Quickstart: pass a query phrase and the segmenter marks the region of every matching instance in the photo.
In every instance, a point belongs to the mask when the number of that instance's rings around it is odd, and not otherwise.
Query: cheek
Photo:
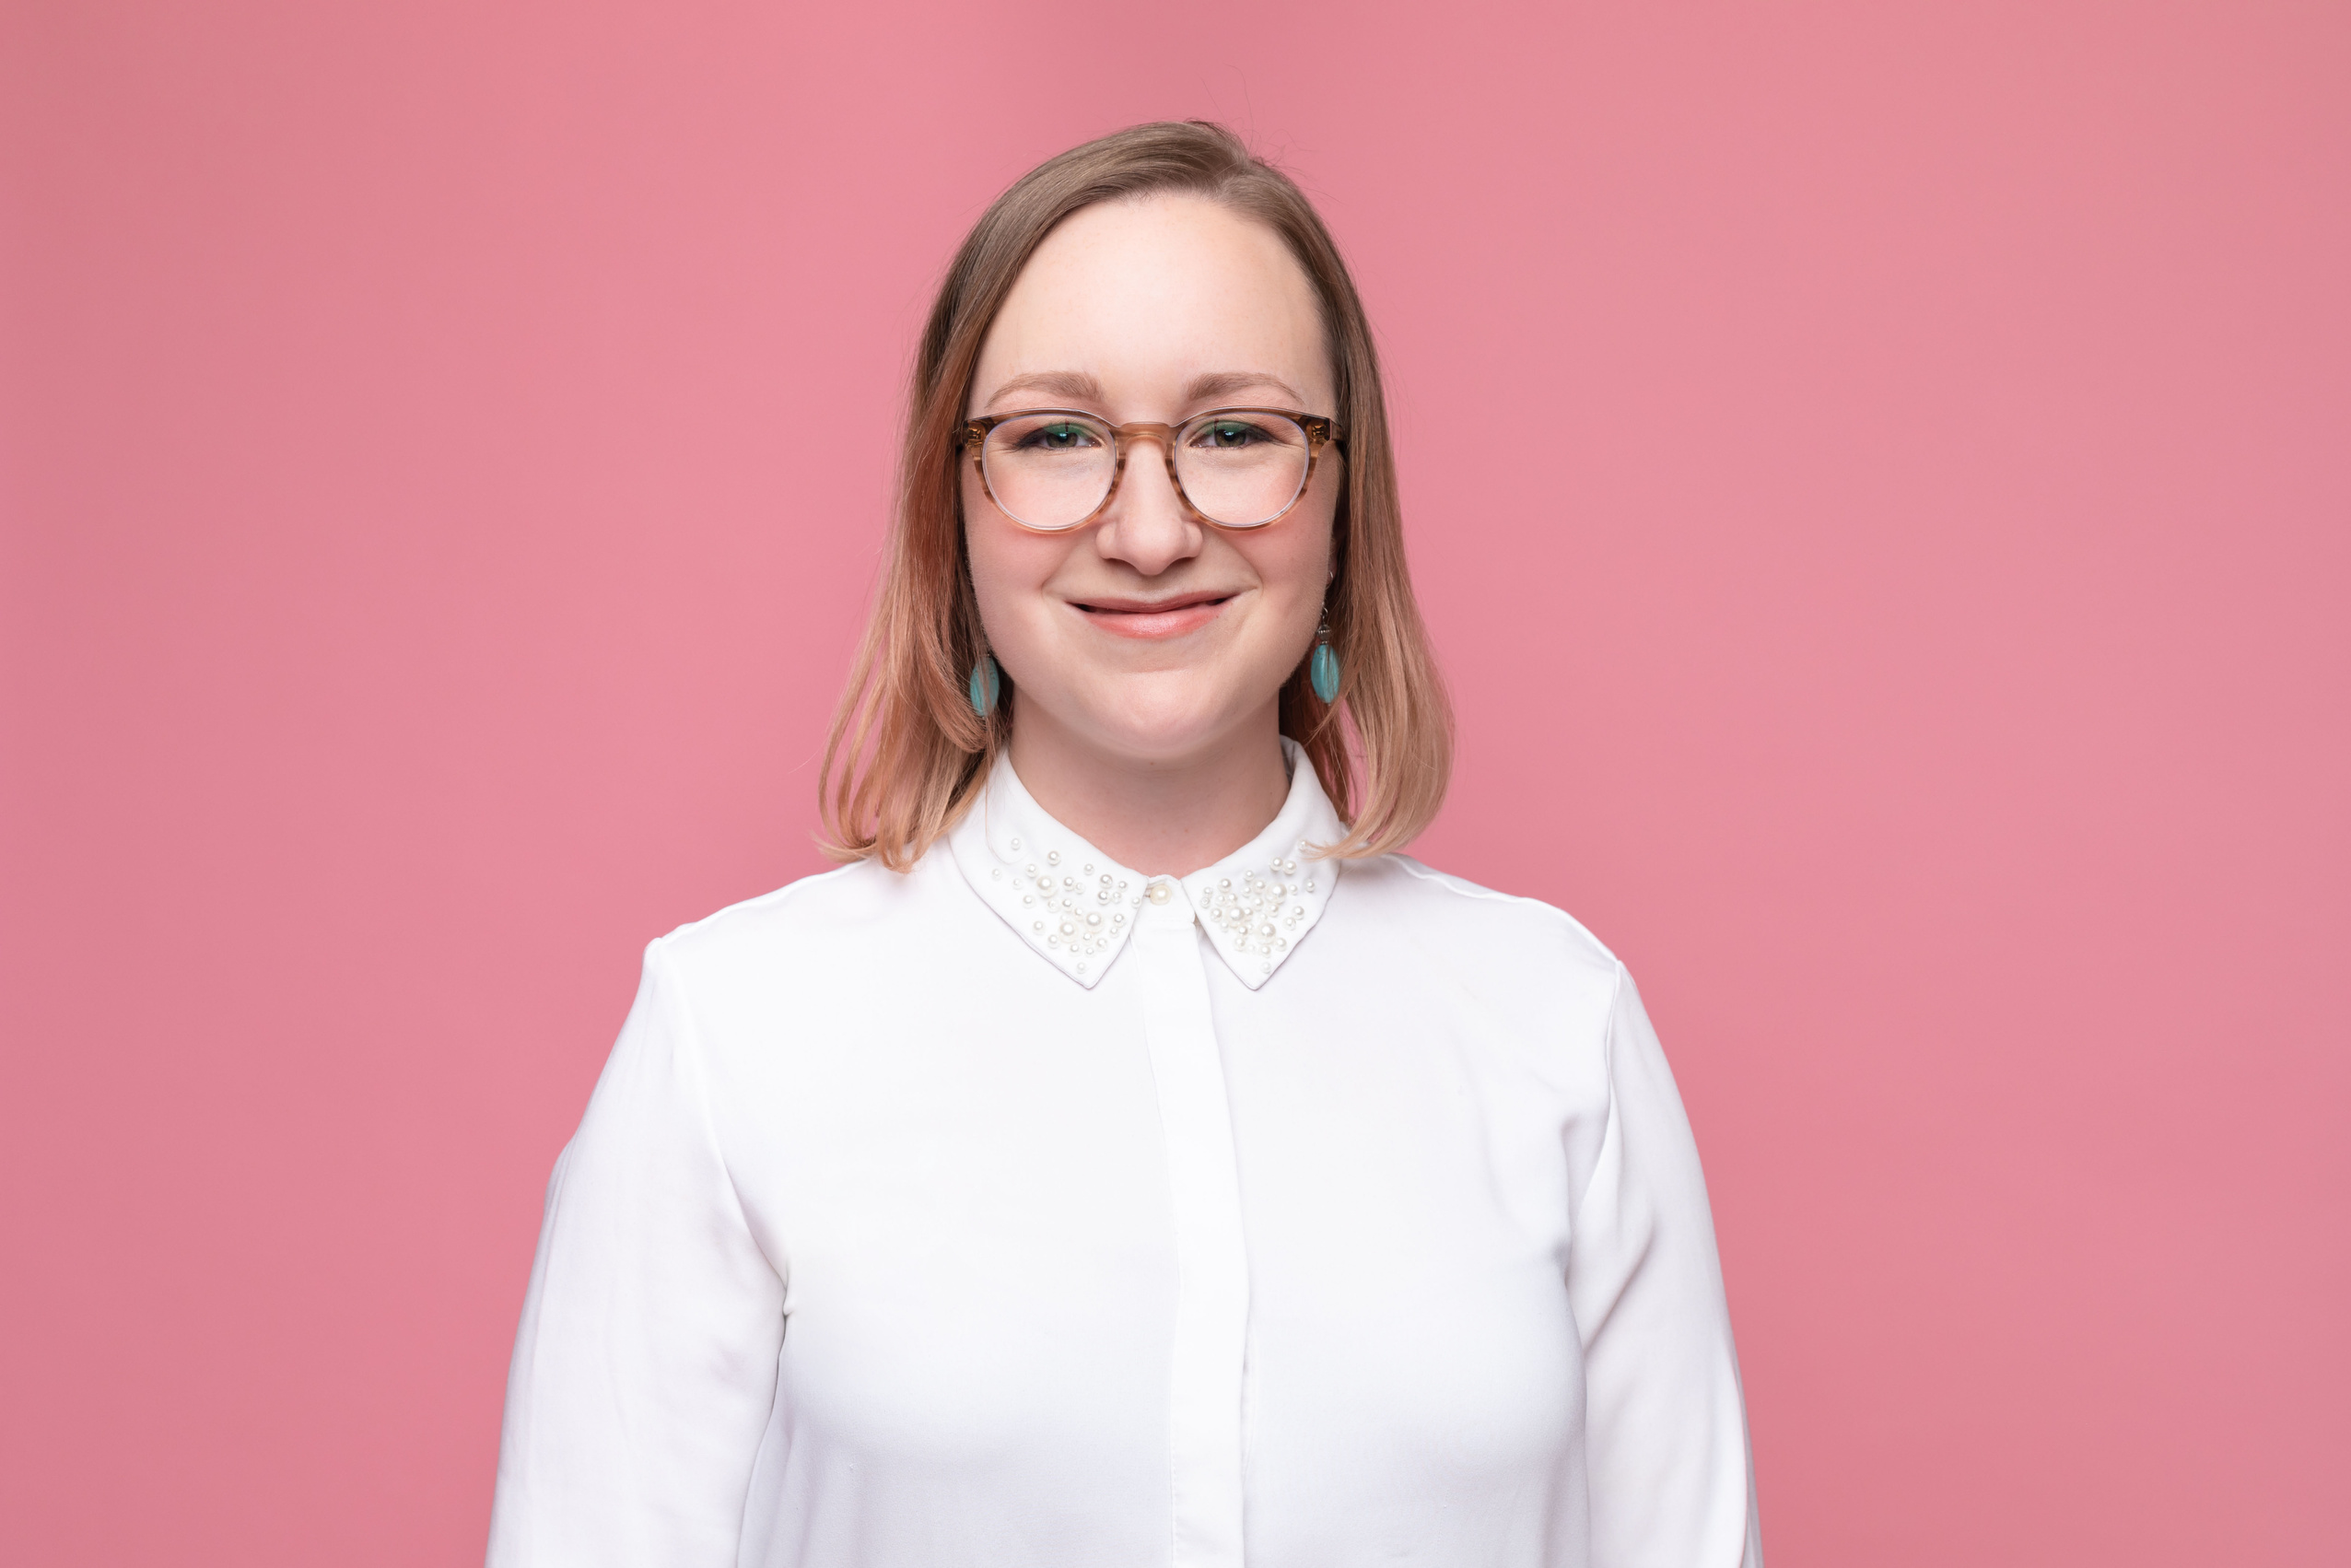
[[[988,499],[977,478],[966,470],[963,481],[963,508],[965,544],[975,585],[984,604],[1018,586],[1029,565],[1021,547],[1029,538],[1006,525]]]
[[[966,481],[965,545],[986,637],[1006,657],[1027,647],[1047,631],[1048,620],[1045,589],[1062,568],[1075,541],[1066,537],[1029,532],[1008,523],[994,510],[974,482]]]
[[[1246,555],[1269,603],[1294,614],[1318,614],[1331,572],[1333,537],[1331,507],[1319,505],[1312,516],[1288,518],[1268,529],[1262,536],[1244,538],[1237,546]]]
[[[1266,602],[1287,620],[1319,608],[1326,582],[1327,549],[1315,547],[1314,541],[1302,544],[1285,541],[1283,549],[1257,553],[1253,560]]]

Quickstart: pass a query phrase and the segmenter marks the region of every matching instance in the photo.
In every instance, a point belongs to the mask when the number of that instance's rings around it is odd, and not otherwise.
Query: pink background
[[[1418,578],[1464,720],[1459,783],[1424,858],[1575,910],[1634,965],[1673,1053],[1705,1150],[1748,1379],[1767,1540],[1778,1564],[2313,1563],[2345,1560],[2351,964],[2351,11],[2324,3],[1313,7],[166,4],[11,0],[0,14],[0,638],[5,638],[0,1549],[13,1563],[406,1564],[475,1561],[484,1539],[504,1373],[546,1176],[620,1021],[649,936],[813,869],[813,764],[874,568],[903,368],[930,287],[958,235],[1002,183],[1066,144],[1146,117],[1222,116],[1301,174],[1352,256],[1388,356]]]

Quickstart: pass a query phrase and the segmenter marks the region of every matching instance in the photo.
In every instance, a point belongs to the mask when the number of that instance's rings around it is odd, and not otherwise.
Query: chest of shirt
[[[1129,954],[1091,990],[1073,986],[981,922],[939,942],[919,976],[816,1010],[792,984],[741,993],[703,1021],[718,1137],[747,1218],[787,1287],[788,1333],[857,1392],[843,1409],[888,1410],[892,1387],[935,1424],[942,1388],[963,1387],[988,1422],[1032,1406],[1040,1388],[1082,1384],[1105,1399],[1126,1381],[1162,1379],[1177,1279],[1165,1127],[1147,1038],[1152,994],[1142,954]],[[1565,1369],[1573,1338],[1562,1288],[1578,1147],[1593,1144],[1606,1109],[1597,1045],[1558,1036],[1558,1010],[1523,1006],[1425,949],[1385,951],[1379,923],[1333,917],[1264,989],[1246,989],[1212,961],[1199,964],[1229,1124],[1247,1259],[1250,1329],[1260,1371],[1327,1410],[1376,1371],[1393,1419],[1399,1357],[1425,1379],[1433,1420],[1463,1398],[1496,1413],[1481,1368]],[[1554,1407],[1564,1370],[1535,1379]]]

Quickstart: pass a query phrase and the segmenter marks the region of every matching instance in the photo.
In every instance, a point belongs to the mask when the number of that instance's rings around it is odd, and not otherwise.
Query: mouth
[[[1097,626],[1116,636],[1146,639],[1163,639],[1179,637],[1209,624],[1236,595],[1231,592],[1207,591],[1152,600],[1105,597],[1070,603]]]

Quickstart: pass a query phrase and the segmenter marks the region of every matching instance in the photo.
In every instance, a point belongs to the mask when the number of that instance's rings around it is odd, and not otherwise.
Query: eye
[[[1099,446],[1101,442],[1096,433],[1084,424],[1071,421],[1053,421],[1036,427],[1022,435],[1016,444],[1021,450],[1051,452],[1084,450]]]
[[[1260,427],[1238,418],[1218,418],[1201,427],[1193,435],[1191,445],[1211,449],[1233,450],[1262,443],[1270,439]]]

